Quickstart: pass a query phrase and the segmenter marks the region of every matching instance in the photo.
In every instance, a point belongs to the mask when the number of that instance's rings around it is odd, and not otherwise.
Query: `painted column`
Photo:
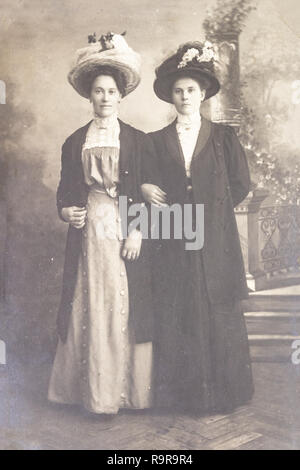
[[[221,90],[216,96],[209,100],[210,102],[210,114],[212,121],[231,125],[238,128],[241,120],[240,107],[240,75],[239,52],[239,33],[235,32],[222,33],[224,34],[215,38],[214,42],[218,48],[219,60],[215,67],[217,76],[221,84]]]

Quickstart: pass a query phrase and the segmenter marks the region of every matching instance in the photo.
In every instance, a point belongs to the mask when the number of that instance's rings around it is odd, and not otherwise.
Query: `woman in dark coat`
[[[96,413],[115,414],[121,408],[147,408],[151,406],[152,356],[152,297],[149,266],[149,252],[147,240],[142,240],[141,231],[128,229],[127,211],[121,211],[121,195],[130,208],[131,204],[142,203],[140,187],[142,180],[142,159],[151,154],[153,146],[148,136],[118,119],[118,107],[122,97],[134,90],[139,83],[140,58],[129,46],[122,36],[110,34],[101,37],[100,43],[92,39],[90,45],[78,51],[76,63],[69,75],[69,81],[79,93],[93,103],[94,119],[68,137],[62,148],[62,161],[61,178],[57,193],[58,212],[62,220],[69,223],[63,281],[62,297],[58,317],[59,340],[47,396],[54,402],[83,405],[87,410]]]
[[[155,362],[155,402],[157,406],[185,408],[202,412],[229,411],[251,399],[253,392],[252,376],[247,335],[241,302],[248,294],[241,250],[234,209],[248,194],[250,186],[249,172],[245,154],[233,129],[229,126],[212,123],[204,118],[199,111],[201,102],[217,93],[221,87],[214,73],[214,52],[210,43],[186,43],[156,70],[154,89],[159,98],[175,105],[178,115],[177,119],[168,126],[150,134],[156,150],[157,159],[148,166],[147,183],[142,188],[145,199],[150,203],[160,206],[178,204],[184,210],[186,204],[193,204],[193,228],[196,228],[196,208],[198,204],[204,205],[204,245],[195,249],[187,249],[186,238],[178,239],[174,236],[169,240],[160,239],[156,249],[153,273],[155,281],[156,313]]]

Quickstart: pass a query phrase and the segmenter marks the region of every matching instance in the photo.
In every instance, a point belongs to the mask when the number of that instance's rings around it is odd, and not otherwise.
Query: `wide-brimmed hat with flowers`
[[[220,84],[215,74],[215,69],[214,64],[217,59],[217,53],[212,43],[207,41],[201,42],[188,42],[179,47],[177,52],[164,61],[156,70],[156,78],[154,84],[154,91],[159,98],[167,102],[172,103],[172,87],[175,81],[179,78],[188,76],[201,82],[205,79],[206,85],[206,94],[205,99],[212,97],[220,90]]]
[[[95,33],[88,36],[89,45],[81,49],[77,50],[75,59],[71,70],[68,75],[68,79],[70,83],[81,96],[89,99],[90,91],[91,77],[95,77],[104,68],[114,69],[121,73],[123,77],[124,86],[123,95],[127,95],[137,87],[140,81],[140,70],[141,64],[140,55],[131,49],[124,38],[124,32],[122,35],[111,32],[101,36],[97,41]]]

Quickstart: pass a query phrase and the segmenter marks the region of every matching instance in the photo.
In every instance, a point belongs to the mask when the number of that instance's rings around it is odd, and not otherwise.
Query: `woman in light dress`
[[[117,119],[120,100],[139,85],[140,57],[127,44],[123,36],[109,33],[98,40],[93,36],[89,36],[89,45],[78,51],[74,66],[68,75],[69,81],[78,93],[91,101],[94,111],[94,119],[67,138],[62,148],[61,177],[57,193],[57,205],[60,218],[69,224],[66,249],[61,302],[58,315],[58,327],[59,339],[48,391],[48,398],[55,403],[80,404],[86,409],[93,413],[115,414],[121,408],[143,409],[152,406],[152,338],[153,326],[152,303],[152,288],[150,280],[149,246],[137,229],[124,233],[124,224],[119,207],[119,196],[126,196],[128,206],[142,202],[141,191],[143,162],[151,159],[152,145],[149,136]]]

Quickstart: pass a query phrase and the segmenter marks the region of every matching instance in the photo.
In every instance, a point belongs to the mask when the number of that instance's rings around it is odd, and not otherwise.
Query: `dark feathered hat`
[[[156,78],[154,84],[154,91],[159,98],[167,102],[172,103],[172,87],[175,81],[179,78],[187,76],[193,78],[201,83],[205,82],[206,93],[205,100],[217,94],[220,89],[220,84],[215,74],[215,70],[214,63],[217,59],[216,53],[213,46],[209,41],[203,42],[189,42],[179,47],[176,53],[164,61],[156,70]]]

